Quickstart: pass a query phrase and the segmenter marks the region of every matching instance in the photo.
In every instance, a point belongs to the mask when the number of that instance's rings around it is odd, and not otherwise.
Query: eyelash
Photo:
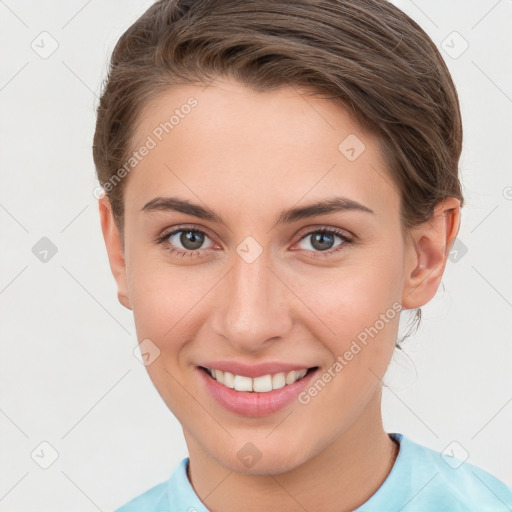
[[[181,227],[163,235],[155,240],[156,243],[165,246],[169,253],[183,257],[187,256],[190,257],[202,252],[204,249],[189,251],[178,249],[171,245],[168,240],[170,236],[174,235],[177,233],[189,231],[202,234],[210,238],[207,233],[199,229],[187,226],[181,226]],[[320,233],[321,234],[330,234],[335,235],[342,239],[343,242],[334,248],[326,251],[311,251],[316,254],[314,257],[319,258],[327,257],[336,253],[343,249],[345,245],[354,243],[354,239],[344,234],[340,231],[334,228],[323,227],[315,230],[310,231],[302,236],[299,240],[299,242],[311,235]]]

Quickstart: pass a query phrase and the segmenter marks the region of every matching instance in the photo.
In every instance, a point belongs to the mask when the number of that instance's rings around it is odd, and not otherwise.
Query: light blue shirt
[[[400,443],[400,450],[390,473],[382,485],[365,503],[353,512],[454,512],[458,511],[491,512],[512,512],[512,488],[482,469],[456,458],[445,455],[416,443],[399,433],[389,433],[392,437]],[[194,491],[187,477],[187,467],[189,459],[185,457],[176,468],[168,480],[163,481],[119,508],[114,512],[209,512]]]

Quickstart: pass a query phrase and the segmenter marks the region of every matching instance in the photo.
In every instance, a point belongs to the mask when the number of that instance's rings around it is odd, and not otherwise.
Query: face
[[[187,443],[230,470],[256,474],[284,472],[308,461],[357,425],[362,428],[380,413],[380,381],[392,356],[398,327],[400,306],[415,307],[437,288],[434,278],[419,288],[411,278],[433,263],[402,238],[399,213],[400,197],[386,169],[378,140],[355,123],[340,105],[286,88],[261,94],[226,79],[208,85],[179,85],[149,104],[136,130],[134,148],[151,147],[126,179],[123,265],[115,272],[121,303],[133,310],[138,339],[149,352],[147,370],[160,395],[182,425]],[[114,242],[106,236],[111,262],[114,266]],[[247,457],[261,457],[256,465],[247,464]],[[161,128],[174,115],[171,128]]]

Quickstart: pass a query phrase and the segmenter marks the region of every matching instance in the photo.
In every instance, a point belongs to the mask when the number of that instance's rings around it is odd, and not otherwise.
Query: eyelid
[[[328,225],[324,225],[321,227],[307,227],[308,231],[303,235],[295,245],[315,233],[326,233],[337,237],[341,239],[341,244],[324,251],[304,250],[314,259],[323,259],[337,256],[340,253],[356,243],[356,236],[345,234],[341,228],[336,228]],[[303,249],[293,249],[300,251]]]
[[[299,240],[302,240],[304,237],[316,232],[326,231],[333,233],[351,240],[355,240],[355,236],[346,230],[341,228],[325,224],[317,224],[319,225],[308,226],[302,229],[299,233]]]
[[[196,225],[189,225],[185,224],[183,225],[179,225],[168,230],[163,230],[162,234],[158,235],[154,241],[158,243],[168,238],[172,235],[178,232],[183,231],[188,231],[186,230],[202,233],[206,235],[213,241],[214,241],[215,236],[212,236],[212,234],[208,228],[195,226]]]

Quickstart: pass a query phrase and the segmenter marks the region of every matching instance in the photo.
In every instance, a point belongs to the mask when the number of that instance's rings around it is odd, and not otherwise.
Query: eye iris
[[[334,235],[327,233],[317,233],[312,236],[312,245],[316,250],[322,251],[327,250],[331,248],[334,241]],[[326,237],[328,240],[326,243]]]
[[[200,232],[190,231],[183,231],[180,237],[180,243],[186,248],[191,250],[195,250],[200,248],[204,241],[204,237]],[[189,245],[191,242],[192,246]]]

